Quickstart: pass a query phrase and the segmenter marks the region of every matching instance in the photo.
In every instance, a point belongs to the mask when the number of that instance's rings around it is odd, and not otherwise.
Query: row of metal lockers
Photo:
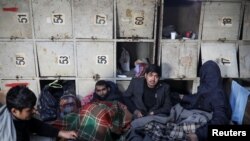
[[[152,39],[153,35],[154,16],[156,7],[157,0],[90,0],[19,0],[1,0],[0,3],[1,6],[0,17],[1,22],[0,29],[4,31],[0,33],[0,38],[25,38],[30,39],[34,38],[39,39],[48,39],[52,38],[57,39],[87,38],[92,39],[98,38],[105,39],[132,37],[133,36]],[[114,33],[117,29],[117,34]]]
[[[89,85],[91,88],[95,85],[93,79],[100,77],[115,80],[123,80],[116,78],[117,66],[120,55],[121,48],[126,48],[130,54],[130,64],[132,65],[136,59],[147,58],[153,60],[158,57],[158,61],[162,68],[162,78],[193,79],[197,78],[197,73],[199,61],[214,60],[218,63],[221,69],[223,77],[242,78],[250,78],[250,0],[203,0],[205,1],[191,0],[185,4],[176,2],[171,5],[171,0],[53,0],[0,0],[0,75],[1,83],[5,88],[9,84],[13,84],[16,79],[21,83],[29,83],[35,89],[39,88],[38,84],[41,79],[45,79],[62,77],[76,81],[76,87],[79,93],[88,93],[87,89],[79,89],[83,86]],[[181,36],[185,37],[187,31],[192,31],[195,36],[191,39],[182,39],[182,37],[172,40],[168,37],[162,37],[165,32],[164,28],[170,25],[174,25],[175,29]]]

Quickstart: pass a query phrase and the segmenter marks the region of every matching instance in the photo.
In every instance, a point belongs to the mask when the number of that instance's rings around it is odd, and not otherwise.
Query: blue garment
[[[244,115],[247,102],[250,92],[246,89],[237,83],[238,82],[232,81],[231,88],[230,102],[232,110],[232,115],[231,120],[241,125],[243,120]]]
[[[8,110],[6,106],[7,105],[5,105],[1,107],[0,110],[0,138],[1,141],[16,141],[17,139],[16,134],[16,130],[13,122],[11,113]]]

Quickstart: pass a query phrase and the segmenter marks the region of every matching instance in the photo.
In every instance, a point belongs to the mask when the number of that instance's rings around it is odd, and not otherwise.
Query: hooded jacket
[[[187,103],[184,107],[188,109],[199,109],[205,111],[214,113],[213,114],[212,118],[207,124],[207,125],[197,129],[196,133],[199,139],[199,141],[202,141],[207,139],[208,129],[208,125],[220,125],[229,124],[231,113],[231,111],[228,98],[224,92],[223,87],[220,69],[218,65],[215,62],[211,61],[207,61],[201,66],[199,75],[200,77],[200,84],[198,88],[197,94],[193,95],[184,95],[182,102]]]

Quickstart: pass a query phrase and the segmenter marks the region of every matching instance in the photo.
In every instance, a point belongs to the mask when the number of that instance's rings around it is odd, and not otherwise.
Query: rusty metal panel
[[[75,60],[73,44],[72,42],[38,42],[36,43],[37,47],[38,61],[40,76],[75,76]]]
[[[113,6],[114,8],[113,0],[75,0],[73,8],[74,8],[74,23],[75,25],[74,30],[76,38],[99,38],[112,39],[113,35]]]
[[[198,52],[198,43],[180,43],[182,42],[174,43],[169,43],[163,42],[162,45],[162,77],[165,78],[196,78],[197,72]]]
[[[241,23],[240,20],[242,15],[241,14],[241,3],[233,2],[206,2],[205,5],[205,9],[203,25],[202,38],[204,40],[217,40],[221,39],[224,40],[237,40],[239,37],[239,27]]]
[[[243,40],[250,40],[250,2],[248,2],[247,4],[246,2],[244,16],[243,31]]]
[[[106,77],[110,78],[114,77],[114,51],[113,42],[77,42],[77,52],[78,72],[78,76],[81,77],[87,78],[100,77]]]
[[[71,2],[70,0],[62,0],[58,1],[46,0],[32,0],[33,12],[34,18],[34,22],[35,34],[36,38],[52,38],[53,35],[53,38],[63,38],[69,39],[67,38],[72,38],[72,31]]]
[[[5,94],[9,91],[10,88],[15,86],[18,85],[25,85],[33,91],[37,97],[38,99],[39,94],[37,82],[36,80],[1,80],[1,84],[0,84],[2,89]]]
[[[1,10],[0,11],[0,38],[32,38],[31,18],[31,16],[29,4],[29,0],[21,0],[23,1],[17,0],[1,0],[0,3]]]
[[[238,67],[236,54],[237,48],[236,43],[202,43],[201,46],[202,63],[203,63],[209,60],[213,60],[214,61],[219,65],[221,72],[222,77],[230,77],[235,78],[239,76],[238,73]]]
[[[35,61],[33,43],[31,42],[0,42],[0,77],[8,77],[12,78],[17,77],[17,78],[34,77],[36,76],[35,65]]]
[[[241,43],[243,44],[239,45],[239,61],[240,73],[240,77],[243,78],[249,78],[250,76],[250,42],[244,42],[246,43]]]
[[[117,0],[117,20],[118,18],[117,36],[118,38],[131,37],[147,38],[151,39],[153,38],[154,24],[154,17],[156,4],[156,0],[146,0],[148,1],[142,0]]]

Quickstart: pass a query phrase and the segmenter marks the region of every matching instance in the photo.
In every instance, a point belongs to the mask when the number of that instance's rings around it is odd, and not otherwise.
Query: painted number
[[[221,58],[221,63],[224,65],[230,65],[231,63],[231,61],[230,60],[225,58]]]
[[[70,65],[70,56],[65,55],[62,55],[58,56],[58,65]]]
[[[28,18],[28,14],[26,13],[19,13],[17,14],[18,22],[18,23],[25,24],[29,23]]]
[[[135,27],[143,27],[145,24],[145,20],[144,13],[146,12],[142,11],[138,11],[134,12],[133,20],[135,20],[133,22]]]
[[[106,25],[107,21],[107,16],[106,15],[98,14],[100,15],[96,15],[95,18],[95,24],[98,25]]]
[[[64,14],[60,14],[58,13],[56,14],[52,14],[52,22],[53,24],[57,24],[60,25],[65,24],[65,18]]]
[[[222,26],[226,26],[227,27],[232,26],[232,18],[230,17],[223,17],[222,20],[221,26],[222,24]]]
[[[16,60],[15,62],[17,67],[22,67],[26,66],[26,58],[24,54],[16,54],[15,59],[16,57],[15,61]]]
[[[135,25],[143,25],[144,23],[144,17],[135,17]]]
[[[108,56],[106,55],[98,55],[97,58],[97,64],[108,64]]]

